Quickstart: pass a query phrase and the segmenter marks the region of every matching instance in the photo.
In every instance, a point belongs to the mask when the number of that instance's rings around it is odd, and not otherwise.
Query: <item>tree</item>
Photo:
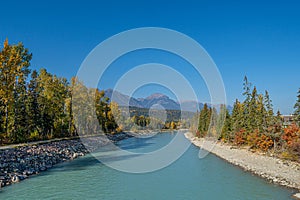
[[[42,135],[44,138],[48,138],[64,136],[68,129],[68,123],[66,109],[66,105],[65,105],[68,93],[68,81],[64,78],[60,78],[47,72],[45,69],[41,69],[37,80],[40,91],[39,90],[38,102],[40,111],[42,128]]]
[[[260,94],[258,95],[257,104],[257,109],[256,118],[257,124],[256,128],[261,132],[263,132],[267,131],[268,124],[267,121],[268,114],[265,108],[264,102],[264,98],[262,94]]]
[[[247,76],[244,77],[243,89],[244,91],[242,95],[243,95],[245,99],[244,100],[245,109],[244,112],[246,118],[249,113],[249,110],[248,110],[251,99],[251,89],[252,85],[248,80]]]
[[[274,125],[275,121],[273,108],[272,101],[270,98],[268,91],[266,89],[264,98],[264,102],[266,109],[267,113],[265,114],[267,114],[266,119],[266,124],[267,128]]]
[[[264,102],[266,110],[265,125],[265,131],[268,136],[272,139],[273,143],[273,147],[274,151],[276,150],[277,146],[277,145],[280,141],[280,139],[282,128],[282,124],[280,111],[278,109],[277,116],[274,116],[272,101],[270,98],[268,91],[267,90],[265,91]]]
[[[3,118],[1,121],[3,121],[2,129],[7,137],[13,141],[17,140],[20,135],[22,130],[20,129],[22,125],[19,123],[24,123],[23,119],[24,115],[25,106],[25,102],[26,94],[25,96],[26,89],[25,85],[27,77],[30,72],[29,67],[32,56],[24,46],[20,43],[16,45],[9,45],[6,38],[3,48],[0,53],[0,95],[2,108]]]
[[[233,132],[239,132],[243,127],[244,129],[244,123],[245,125],[244,118],[244,104],[240,102],[239,101],[237,98],[236,100],[233,107],[232,116],[232,128]]]
[[[22,44],[12,45],[8,44],[8,40],[6,40],[3,47],[0,51],[0,144],[25,142],[29,140],[48,139],[55,137],[59,137],[72,136],[77,134],[77,129],[85,134],[89,134],[98,133],[100,129],[99,122],[105,132],[114,132],[117,127],[115,120],[115,116],[119,116],[118,105],[113,103],[109,104],[109,99],[104,96],[104,92],[94,88],[87,88],[73,77],[70,85],[66,78],[58,77],[50,73],[45,69],[41,69],[39,73],[34,70],[31,74],[31,79],[27,80],[30,73],[29,67],[32,56]],[[142,124],[149,124],[149,119],[146,117]],[[80,113],[81,115],[74,115],[74,110],[76,114]],[[115,114],[114,109],[118,114]],[[97,117],[94,117],[95,113]]]
[[[294,106],[295,112],[294,110],[295,119],[299,126],[300,126],[300,89],[299,87],[297,98],[297,100]]]
[[[207,134],[209,127],[211,119],[211,117],[212,109],[207,106],[209,105],[205,104],[204,105],[204,106],[202,110],[200,111],[198,127],[199,136],[202,137],[203,137]]]
[[[223,141],[228,142],[232,141],[233,137],[231,136],[232,132],[232,120],[229,112],[228,109],[225,109],[225,117],[224,124],[221,131],[220,139],[225,140]],[[222,109],[221,110],[222,112]]]
[[[249,111],[247,112],[246,112],[244,116],[246,121],[246,126],[245,128],[247,132],[254,132],[255,129],[259,127],[258,121],[261,121],[261,119],[258,119],[258,104],[257,100],[258,96],[256,87],[254,87],[252,91],[250,101],[248,105],[244,102],[245,106],[245,110]]]
[[[244,76],[243,90],[244,90],[243,94],[245,97],[245,101],[248,102],[250,101],[251,93],[251,89],[252,85],[248,80],[247,76]]]
[[[170,124],[170,129],[174,130],[175,128],[176,130],[176,126],[177,127],[175,122],[173,120]]]
[[[68,129],[68,131],[67,131],[69,136],[73,136],[77,135],[77,131],[75,125],[75,123],[73,115],[73,107],[72,109],[73,103],[72,104],[73,98],[73,89],[76,83],[76,78],[72,76],[70,85],[68,86],[67,97],[65,100],[65,110]]]
[[[28,85],[27,105],[26,110],[27,108],[27,114],[28,120],[27,118],[28,128],[28,134],[31,135],[32,133],[32,137],[38,137],[35,139],[37,139],[42,130],[41,123],[41,119],[38,101],[39,95],[39,90],[37,78],[38,78],[38,73],[35,69],[31,74],[31,79]]]

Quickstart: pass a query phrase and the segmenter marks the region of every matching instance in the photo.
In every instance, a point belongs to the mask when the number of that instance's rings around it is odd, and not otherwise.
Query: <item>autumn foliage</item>
[[[282,136],[282,140],[284,140],[286,144],[288,152],[287,151],[288,156],[294,159],[295,160],[300,160],[300,128],[298,125],[294,124],[291,125],[284,129],[284,133]]]
[[[224,120],[222,131],[219,133],[218,138],[220,141],[230,143],[237,146],[246,146],[254,150],[280,155],[285,158],[295,160],[300,160],[300,88],[298,94],[298,99],[295,105],[295,111],[293,117],[294,123],[290,125],[289,122],[285,122],[279,111],[275,115],[273,108],[272,101],[267,90],[264,94],[258,92],[257,88],[250,83],[245,76],[244,83],[244,101],[236,100],[231,113],[226,109],[222,114],[222,109],[216,114]],[[205,105],[199,114],[199,126],[196,132],[196,137],[205,137],[209,127],[213,127],[211,129],[216,125],[212,119],[213,109]]]
[[[282,138],[286,143],[288,147],[293,147],[296,143],[300,143],[300,130],[299,126],[295,125],[297,124],[293,124],[284,129],[284,135],[283,133]]]
[[[245,131],[246,130],[242,129],[241,130],[235,133],[234,140],[234,144],[240,146],[240,145],[244,145],[246,141],[244,135],[245,137]]]

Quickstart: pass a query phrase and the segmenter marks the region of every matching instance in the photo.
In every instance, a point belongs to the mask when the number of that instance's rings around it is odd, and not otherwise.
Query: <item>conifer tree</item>
[[[206,135],[209,128],[211,117],[211,112],[212,112],[211,108],[209,108],[207,104],[204,104],[204,106],[202,110],[200,111],[198,127],[198,130],[200,134],[200,137],[202,137]]]
[[[38,137],[41,132],[41,126],[40,113],[38,101],[39,95],[39,88],[37,80],[38,76],[38,73],[35,69],[31,74],[31,79],[28,85],[27,112],[28,120],[27,118],[28,126],[28,131],[29,135],[33,134],[37,134],[34,136],[38,138]]]
[[[267,112],[265,108],[264,102],[264,98],[262,94],[260,94],[258,95],[257,104],[257,109],[256,120],[257,124],[256,129],[258,129],[261,133],[267,131]]]
[[[271,126],[274,125],[275,121],[273,108],[272,101],[270,98],[268,91],[266,89],[264,98],[264,102],[266,109],[267,113],[266,114],[266,127],[267,125],[266,129],[267,128]]]
[[[295,111],[294,109],[294,112],[295,118],[296,124],[297,122],[300,127],[300,89],[299,87],[297,98],[297,100],[294,106]]]
[[[251,94],[250,100],[248,106],[245,101],[244,105],[245,103],[245,110],[249,110],[247,111],[249,112],[245,113],[246,126],[245,129],[249,132],[254,132],[254,131],[258,126],[259,125],[258,122],[259,119],[256,117],[258,116],[257,111],[258,111],[257,104],[257,100],[258,96],[256,87],[254,87]]]
[[[228,109],[225,109],[225,117],[224,124],[222,128],[221,137],[221,139],[223,139],[227,142],[228,142],[232,141],[233,137],[232,136],[232,120],[229,112]]]
[[[239,132],[243,127],[244,129],[244,123],[245,125],[244,118],[244,105],[242,103],[241,104],[237,98],[236,100],[233,107],[232,116],[232,128],[234,133]]]

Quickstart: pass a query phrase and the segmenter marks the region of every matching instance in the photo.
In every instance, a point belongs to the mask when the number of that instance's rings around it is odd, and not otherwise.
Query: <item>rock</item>
[[[297,193],[293,195],[293,198],[298,199],[300,200],[300,193]]]
[[[38,169],[41,171],[46,171],[48,169],[44,166],[42,166]]]
[[[37,174],[41,171],[44,171],[53,167],[53,165],[72,159],[75,159],[81,156],[83,156],[89,152],[79,139],[73,140],[65,140],[33,145],[31,146],[24,146],[2,150],[0,150],[0,188],[11,184],[12,183],[16,183],[24,179],[33,174]],[[91,137],[87,142],[91,149],[95,149],[102,146],[110,140],[106,139],[102,139]],[[119,140],[125,137],[122,137],[114,138],[115,140]]]
[[[20,180],[19,176],[15,175],[14,175],[11,180],[13,182],[11,183],[16,183],[20,182]]]
[[[72,157],[72,159],[76,159],[78,157],[78,153],[74,153]]]
[[[19,179],[22,180],[26,179],[27,177],[27,175],[18,175]]]

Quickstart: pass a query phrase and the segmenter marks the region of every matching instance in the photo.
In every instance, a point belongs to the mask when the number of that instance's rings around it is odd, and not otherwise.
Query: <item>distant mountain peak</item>
[[[111,89],[107,89],[105,92],[105,96],[116,102],[121,106],[128,106],[136,107],[147,108],[151,108],[152,106],[157,104],[161,106],[165,109],[172,110],[180,110],[180,107],[179,103],[170,98],[166,95],[161,93],[155,93],[145,98],[137,98],[137,99],[121,93],[122,92],[115,91]]]
[[[164,94],[160,93],[155,93],[151,95],[146,98],[147,99],[151,99],[164,98],[168,98],[169,100],[169,97]]]

